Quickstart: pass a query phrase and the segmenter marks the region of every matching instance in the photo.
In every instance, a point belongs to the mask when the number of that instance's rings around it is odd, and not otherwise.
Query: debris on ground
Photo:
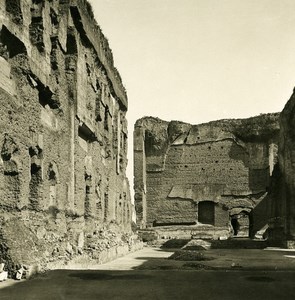
[[[7,280],[8,276],[8,272],[6,271],[4,271],[5,264],[3,263],[1,263],[0,266],[0,282]]]
[[[15,277],[16,280],[21,280],[23,275],[24,269],[21,265],[21,268],[17,270]]]
[[[243,267],[238,263],[234,263],[234,261],[231,265],[231,268],[237,269],[241,269]]]
[[[211,248],[211,243],[207,241],[200,239],[195,239],[197,240],[191,239],[186,245],[182,247],[182,249],[187,250],[207,250]]]
[[[179,250],[181,251],[177,251],[171,255],[168,259],[171,259],[185,261],[207,261],[212,260],[215,258],[207,256],[202,252],[187,250]]]

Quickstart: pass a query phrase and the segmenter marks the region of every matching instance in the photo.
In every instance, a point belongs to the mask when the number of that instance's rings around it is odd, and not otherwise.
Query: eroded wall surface
[[[295,134],[294,130],[295,126],[295,96],[294,92],[289,101],[288,101],[280,115],[280,128],[281,126],[279,145],[279,161],[275,171],[274,194],[272,205],[272,210],[270,224],[270,237],[273,243],[278,243],[291,248],[295,248],[295,183],[294,179],[295,173]]]
[[[91,8],[87,1],[61,0],[42,1],[38,0],[0,0],[0,103],[0,245],[0,257],[12,272],[20,264],[35,266],[42,268],[58,261],[67,261],[78,255],[97,259],[110,258],[106,253],[112,249],[114,255],[122,250],[117,247],[128,247],[131,218],[131,206],[128,182],[125,175],[127,160],[127,124],[125,116],[127,109],[127,97],[118,72],[114,66],[112,54],[107,41],[94,19]]]
[[[169,225],[208,224],[213,226],[227,228],[234,218],[238,218],[241,234],[244,228],[247,232],[246,235],[253,235],[267,224],[270,213],[270,201],[268,193],[273,168],[277,160],[277,148],[279,127],[278,114],[266,114],[254,118],[233,120],[223,120],[197,125],[192,125],[176,121],[167,122],[156,118],[148,117],[138,120],[135,125],[134,142],[135,199],[138,223],[142,228],[154,226]]]

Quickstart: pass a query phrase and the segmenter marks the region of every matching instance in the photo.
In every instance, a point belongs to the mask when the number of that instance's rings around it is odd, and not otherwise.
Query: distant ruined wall
[[[294,182],[295,174],[295,130],[294,132],[295,124],[295,95],[294,92],[289,101],[288,101],[280,115],[280,135],[278,157],[279,155],[279,162],[276,168],[275,177],[275,194],[273,198],[270,225],[270,239],[275,243],[283,244],[290,248],[295,248],[295,180]]]
[[[20,264],[42,268],[53,265],[57,261],[65,262],[79,255],[103,261],[112,258],[123,251],[130,243],[127,236],[131,231],[131,206],[129,186],[125,173],[127,162],[127,124],[125,116],[127,109],[127,97],[118,72],[113,65],[112,54],[107,41],[93,18],[91,7],[87,1],[69,0],[0,0],[0,96],[1,100],[0,117],[0,260],[4,260],[12,273]]]
[[[272,171],[277,159],[277,150],[279,127],[279,114],[267,114],[248,119],[228,120],[223,120],[197,125],[192,125],[176,121],[167,122],[156,118],[146,117],[137,121],[135,125],[134,136],[134,146],[135,200],[138,224],[143,228],[162,225],[209,224],[219,227],[228,227],[231,217],[236,216],[241,218],[245,215],[248,219],[248,225],[251,236],[267,224],[270,213],[270,201],[268,193]],[[240,219],[241,227],[244,221]]]

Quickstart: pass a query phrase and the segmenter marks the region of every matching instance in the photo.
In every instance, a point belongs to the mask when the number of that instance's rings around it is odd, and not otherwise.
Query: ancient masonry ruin
[[[293,91],[293,94],[280,115],[280,133],[278,157],[278,163],[273,173],[274,183],[271,210],[271,217],[269,222],[271,238],[275,244],[290,248],[295,248],[295,167],[295,130],[294,132],[295,124],[295,94]]]
[[[22,264],[32,269],[58,266],[67,261],[92,259],[101,262],[127,252],[133,245],[131,233],[131,218],[132,210],[129,191],[129,184],[126,178],[127,128],[125,116],[127,109],[127,97],[118,72],[114,66],[112,54],[107,41],[94,19],[91,7],[86,0],[0,0],[0,60],[1,64],[0,77],[1,116],[0,123],[0,260],[5,262],[11,272]]]
[[[176,121],[167,122],[156,118],[146,117],[137,121],[135,125],[134,138],[134,153],[135,199],[138,225],[142,228],[154,228],[166,235],[172,234],[171,228],[182,228],[183,237],[216,238],[234,236],[247,236],[254,237],[259,231],[267,228],[271,212],[272,195],[269,191],[272,184],[271,176],[277,160],[277,153],[279,137],[279,114],[268,114],[246,119],[221,120],[199,125],[192,125]]]

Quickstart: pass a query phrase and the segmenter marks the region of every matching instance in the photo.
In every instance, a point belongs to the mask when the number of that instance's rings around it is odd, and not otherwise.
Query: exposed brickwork
[[[231,218],[239,217],[239,235],[253,235],[267,223],[270,210],[270,201],[267,193],[270,185],[270,178],[277,159],[277,148],[279,127],[278,120],[278,114],[268,114],[248,119],[232,120],[223,120],[197,125],[192,125],[175,121],[169,123],[158,119],[149,117],[138,120],[135,126],[134,152],[135,188],[135,194],[138,223],[143,228],[147,226],[197,224],[204,223],[228,229]],[[262,207],[268,202],[267,209],[262,211],[255,208]]]
[[[91,257],[98,258],[101,251],[117,247],[127,243],[131,230],[131,205],[128,182],[125,174],[127,162],[127,124],[125,116],[127,109],[127,97],[118,72],[113,65],[112,54],[107,41],[93,18],[88,1],[54,1],[26,0],[10,1],[0,0],[0,60],[1,64],[0,77],[0,155],[0,260],[5,260],[11,272],[17,268],[17,264],[45,267],[58,261],[64,262],[83,253]]]
[[[295,193],[295,183],[294,179],[295,169],[295,136],[294,132],[295,124],[295,97],[293,91],[293,94],[285,106],[280,115],[280,125],[279,156],[279,160],[275,170],[274,191],[272,206],[270,225],[270,238],[274,244],[282,245],[291,248],[295,248],[295,199],[294,201]]]

